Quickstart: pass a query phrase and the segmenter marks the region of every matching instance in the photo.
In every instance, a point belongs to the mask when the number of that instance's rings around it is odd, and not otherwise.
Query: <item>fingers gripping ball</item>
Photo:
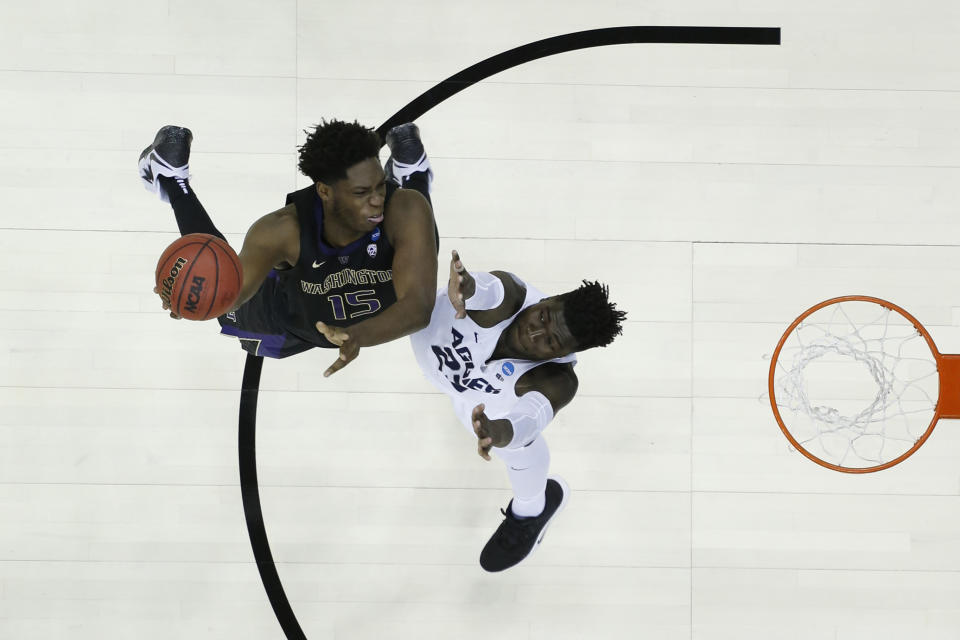
[[[169,304],[172,311],[184,318],[192,320],[206,320],[220,316],[231,308],[238,298],[242,282],[242,268],[237,254],[225,241],[215,236],[204,234],[189,234],[180,238],[167,247],[158,262],[155,277],[159,294],[163,300]]]

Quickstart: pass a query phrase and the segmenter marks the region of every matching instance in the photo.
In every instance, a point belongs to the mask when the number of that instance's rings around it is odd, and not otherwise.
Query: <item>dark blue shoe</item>
[[[513,567],[531,555],[543,540],[547,528],[553,519],[565,506],[570,491],[565,482],[557,476],[550,476],[547,481],[545,493],[546,499],[544,510],[539,516],[528,518],[517,518],[512,511],[512,499],[506,510],[500,512],[506,517],[484,548],[480,556],[481,567],[489,572],[498,572]]]

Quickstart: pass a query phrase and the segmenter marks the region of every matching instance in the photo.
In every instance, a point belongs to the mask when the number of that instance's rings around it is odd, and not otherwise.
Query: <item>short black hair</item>
[[[598,346],[608,346],[616,336],[622,333],[622,323],[626,318],[626,312],[617,309],[615,304],[608,300],[609,287],[598,282],[583,281],[579,288],[557,296],[563,303],[563,314],[567,325],[577,343],[577,350],[581,351]]]
[[[335,119],[322,121],[314,127],[313,131],[303,130],[307,135],[305,143],[299,147],[298,169],[314,181],[330,184],[346,178],[347,169],[360,162],[369,158],[378,158],[381,145],[380,137],[373,129],[362,125],[355,121],[351,123]]]

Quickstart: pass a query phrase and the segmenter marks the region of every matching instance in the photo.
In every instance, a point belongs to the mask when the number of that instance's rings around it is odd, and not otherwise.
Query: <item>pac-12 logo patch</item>
[[[507,362],[502,365],[502,370],[503,374],[507,376],[511,376],[515,372],[515,368],[513,364],[509,362]]]
[[[367,251],[368,255],[372,258],[375,258],[377,254],[377,245],[372,243],[367,246]]]

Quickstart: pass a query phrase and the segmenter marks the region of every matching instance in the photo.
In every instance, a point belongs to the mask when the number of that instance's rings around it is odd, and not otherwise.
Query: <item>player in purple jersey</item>
[[[256,220],[247,232],[239,256],[243,270],[243,281],[237,306],[219,319],[224,333],[238,337],[244,349],[258,355],[282,358],[317,346],[339,348],[339,357],[324,373],[330,376],[357,357],[360,348],[380,344],[415,332],[429,322],[436,286],[438,237],[428,193],[432,172],[415,124],[410,123],[393,128],[385,137],[391,152],[386,173],[378,158],[381,142],[375,131],[359,124],[330,119],[313,128],[299,152],[299,169],[315,184],[288,195],[287,205]],[[139,169],[144,186],[172,205],[181,234],[208,233],[222,238],[190,186],[188,164],[192,133],[184,127],[165,126],[140,156]]]

